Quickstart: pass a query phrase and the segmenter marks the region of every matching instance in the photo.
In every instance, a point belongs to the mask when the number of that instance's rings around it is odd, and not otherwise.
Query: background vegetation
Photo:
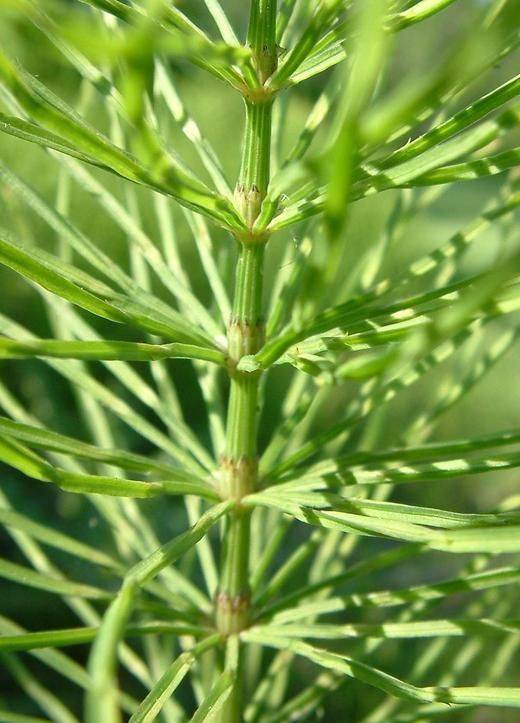
[[[88,193],[76,185],[66,185],[55,159],[20,140],[0,135],[0,162],[37,189],[50,204],[66,202],[76,225],[110,256],[129,269],[132,263],[125,233]],[[439,188],[434,201],[403,222],[385,260],[385,269],[391,273],[442,243],[477,216],[505,182],[500,176]],[[82,406],[85,402],[49,364],[33,359],[0,361],[0,412],[4,413],[16,398],[28,415],[56,430],[88,441],[92,436]],[[456,407],[447,410],[434,424],[431,440],[457,439],[515,427],[519,422],[520,393],[517,341]],[[101,130],[110,131],[110,117],[102,96],[81,97],[79,75],[39,30],[17,13],[3,9],[0,24],[0,46],[72,106],[84,103],[87,117]],[[363,446],[376,450],[397,445],[402,431],[440,390],[463,380],[505,329],[515,327],[515,317],[497,321],[491,334],[476,339],[470,346],[378,411],[360,433]],[[221,158],[228,178],[237,178],[244,113],[240,97],[190,64],[170,60],[180,96]],[[87,499],[33,483],[9,466],[1,465],[1,489],[13,506],[27,516],[109,551],[113,542]],[[427,72],[432,63],[471,29],[483,9],[481,0],[459,0],[445,11],[403,34],[394,50],[394,58],[384,82],[387,89],[395,86],[409,67]],[[397,501],[469,512],[492,510],[499,501],[518,492],[518,473],[513,470],[424,486],[399,489]],[[384,235],[399,192],[390,191],[357,203],[349,219],[346,243],[338,264],[346,274],[362,274],[364,253]],[[69,608],[55,596],[2,580],[2,614],[33,630],[69,627],[77,623]],[[0,268],[0,311],[46,339],[53,335],[52,324],[38,291],[8,269]],[[3,225],[17,236],[51,251],[56,248],[55,233],[0,179],[0,212]],[[285,99],[280,111],[280,155],[289,150],[332,70],[303,83]],[[304,720],[359,720],[380,700],[380,692],[359,683],[349,682]],[[460,560],[435,553],[395,568],[380,577],[378,587],[416,584],[449,576],[459,568]],[[208,443],[207,413],[192,366],[186,361],[176,361],[173,379],[187,423],[201,440]],[[183,210],[170,204],[183,261],[199,298],[208,307],[212,302],[201,261]],[[462,274],[477,272],[499,259],[504,237],[517,233],[514,216],[482,233],[463,263]],[[160,539],[167,539],[187,528],[183,502],[170,498],[141,502]],[[276,424],[291,372],[282,366],[271,375],[269,392],[260,423],[260,447],[265,448]],[[398,645],[391,642],[377,652],[377,665],[405,678],[424,644],[420,640]],[[91,372],[105,386],[148,419],[157,421],[154,412],[119,382],[105,365],[91,364]],[[0,668],[0,706],[36,715],[31,699],[15,685],[8,667]],[[276,269],[287,262],[285,248],[302,242],[300,226],[275,236],[268,256],[266,299]],[[471,87],[471,98],[482,96],[518,71],[518,53],[502,60]],[[168,142],[202,175],[206,172],[181,130],[162,103],[161,111],[169,131]],[[357,395],[357,381],[337,387],[313,422],[317,430]],[[114,445],[147,454],[153,447],[115,417],[111,431]],[[219,269],[231,289],[234,275],[234,251],[223,231],[215,231],[214,239]],[[135,189],[136,211],[151,239],[161,234],[147,190]],[[93,575],[91,567],[56,553],[57,562],[65,561],[72,578],[96,584],[104,582],[102,570]],[[450,720],[515,723],[519,712],[502,710],[498,713],[454,713]],[[238,0],[223,3],[241,38],[245,36],[248,4]],[[492,662],[496,644],[493,639],[483,644],[472,673],[472,681]],[[298,661],[292,686],[295,693],[316,677],[314,669],[306,661]],[[212,30],[203,1],[178,3],[193,20]],[[519,645],[512,652],[500,684],[514,685],[520,674]],[[80,691],[60,679],[59,696],[76,712],[81,710]],[[88,320],[101,336],[126,338],[124,329],[95,317]],[[9,534],[0,533],[1,557],[22,562],[23,558]],[[52,670],[22,658],[42,683],[57,691]],[[124,185],[119,179],[93,171],[122,202],[126,202]],[[301,525],[294,529],[286,543],[295,549],[308,535]],[[450,642],[440,668],[452,660],[460,643]],[[137,696],[142,688],[128,675],[123,682]],[[70,653],[84,664],[86,648],[79,646]],[[457,609],[457,601],[445,604],[446,616]],[[462,108],[469,97],[460,97],[456,103]],[[319,254],[312,262],[320,269]],[[155,292],[166,297],[159,284]],[[313,276],[307,280],[312,294]],[[140,375],[149,373],[134,365]],[[181,693],[189,700],[189,689]]]

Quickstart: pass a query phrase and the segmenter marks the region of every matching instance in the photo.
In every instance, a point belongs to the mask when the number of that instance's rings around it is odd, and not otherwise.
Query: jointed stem
[[[235,367],[243,356],[256,353],[263,346],[264,330],[262,302],[264,250],[267,236],[257,237],[252,230],[266,194],[269,181],[272,99],[259,93],[256,99],[246,98],[246,126],[240,175],[235,192],[236,203],[250,231],[238,238],[238,257],[232,317],[228,329],[228,347],[230,387],[226,435],[226,448],[221,463],[221,494],[238,502],[226,519],[223,546],[221,579],[216,608],[216,624],[224,635],[236,634],[247,626],[250,616],[249,563],[251,524],[250,511],[240,505],[240,500],[256,488],[258,473],[257,438],[258,396],[259,375],[241,372]],[[276,11],[276,0],[252,0],[248,42],[253,50],[259,81],[262,85],[276,67],[275,25]],[[237,683],[218,719],[223,723],[237,723],[242,719],[240,695],[240,653]]]
[[[253,353],[262,346],[263,329],[261,301],[263,258],[263,246],[240,244],[233,314],[228,331],[229,353],[230,389],[226,435],[226,449],[221,461],[221,494],[238,502],[227,520],[223,548],[223,566],[217,608],[217,625],[226,634],[237,632],[247,624],[249,608],[249,572],[248,568],[250,524],[250,511],[240,506],[240,500],[255,489],[258,469],[257,446],[257,401],[259,377],[255,374],[244,374],[236,370],[236,364],[243,355]]]
[[[277,0],[252,0],[247,39],[247,43],[252,49],[255,64],[261,85],[265,83],[276,69],[277,63],[276,24]]]

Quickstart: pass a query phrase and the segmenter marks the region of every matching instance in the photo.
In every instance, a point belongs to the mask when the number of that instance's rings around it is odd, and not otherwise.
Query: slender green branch
[[[133,342],[109,341],[82,341],[56,340],[20,341],[0,337],[0,359],[15,358],[49,357],[70,359],[148,361],[177,358],[189,358],[203,360],[223,364],[225,360],[224,354],[218,350],[180,343],[162,345]]]
[[[58,648],[78,645],[93,642],[100,628],[93,625],[66,629],[38,631],[34,632],[0,636],[0,651],[5,652],[18,652],[27,651],[50,647]],[[196,637],[208,636],[210,629],[190,624],[180,624],[164,622],[150,622],[127,626],[124,632],[124,637],[136,637],[159,634],[188,635]]]

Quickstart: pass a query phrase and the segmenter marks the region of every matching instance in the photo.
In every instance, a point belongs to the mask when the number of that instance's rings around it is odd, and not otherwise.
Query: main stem
[[[240,631],[246,626],[249,618],[249,556],[250,510],[240,504],[243,497],[252,492],[256,487],[258,466],[257,451],[257,429],[258,375],[236,371],[236,365],[242,356],[255,353],[261,347],[263,336],[262,307],[261,302],[264,248],[263,243],[251,244],[240,243],[237,267],[233,315],[228,328],[230,391],[228,409],[225,453],[221,459],[220,482],[222,497],[234,499],[237,503],[226,519],[220,589],[217,602],[217,626],[225,634],[232,634]]]
[[[249,624],[250,616],[249,564],[251,523],[251,510],[241,505],[241,500],[256,489],[258,476],[257,438],[259,374],[237,371],[237,364],[243,356],[254,354],[260,350],[264,341],[264,324],[262,302],[264,251],[268,236],[255,233],[254,225],[267,191],[270,168],[272,97],[261,92],[245,98],[246,123],[240,174],[235,191],[235,201],[249,229],[237,238],[238,254],[232,316],[228,328],[228,345],[230,388],[228,408],[225,452],[221,460],[221,493],[223,497],[234,499],[237,503],[226,517],[223,543],[220,584],[216,604],[216,625],[225,636],[237,634]],[[276,16],[276,0],[252,0],[248,39],[252,51],[260,86],[276,68],[275,22]],[[241,654],[239,654],[237,681],[218,718],[221,723],[238,723],[242,720],[241,679]]]

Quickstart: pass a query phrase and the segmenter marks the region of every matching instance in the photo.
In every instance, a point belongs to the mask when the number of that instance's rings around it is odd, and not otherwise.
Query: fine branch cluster
[[[0,23],[13,39],[0,45],[0,269],[6,289],[25,283],[43,335],[23,326],[25,308],[10,317],[8,302],[0,307],[0,464],[0,522],[12,554],[0,559],[1,582],[63,606],[65,624],[57,630],[11,618],[12,605],[0,605],[0,662],[24,704],[19,710],[0,694],[0,721],[78,723],[149,722],[277,723],[339,719],[376,723],[474,719],[482,705],[493,720],[520,708],[520,686],[511,673],[520,647],[520,495],[500,482],[520,465],[520,426],[491,430],[485,419],[448,437],[437,433],[444,414],[460,402],[513,350],[519,339],[520,278],[519,179],[520,76],[513,74],[520,38],[517,0],[266,0],[178,3],[162,0],[8,0],[0,3]],[[206,92],[219,106],[208,110],[210,120],[238,98],[244,137],[216,150],[185,102]],[[453,198],[470,198],[474,188],[479,200],[449,237],[441,225],[401,257],[398,249],[414,224]],[[431,506],[432,490],[444,490],[450,507],[458,487],[485,483],[488,505],[462,511]],[[58,510],[78,498],[98,524],[95,536],[64,532]],[[369,225],[355,253],[352,230],[361,207],[385,217],[380,226]],[[47,380],[46,402],[32,405],[15,374]],[[426,43],[435,56],[425,68],[403,62],[403,48]],[[189,377],[204,410],[204,424],[195,426],[181,387]],[[64,75],[64,87],[31,57],[30,43]],[[65,388],[73,398],[74,424],[58,423]],[[391,411],[412,393],[417,401],[397,418]],[[46,522],[39,521],[38,500],[53,508]],[[239,144],[241,151],[234,182],[227,179]],[[121,254],[112,237],[124,240]]]

